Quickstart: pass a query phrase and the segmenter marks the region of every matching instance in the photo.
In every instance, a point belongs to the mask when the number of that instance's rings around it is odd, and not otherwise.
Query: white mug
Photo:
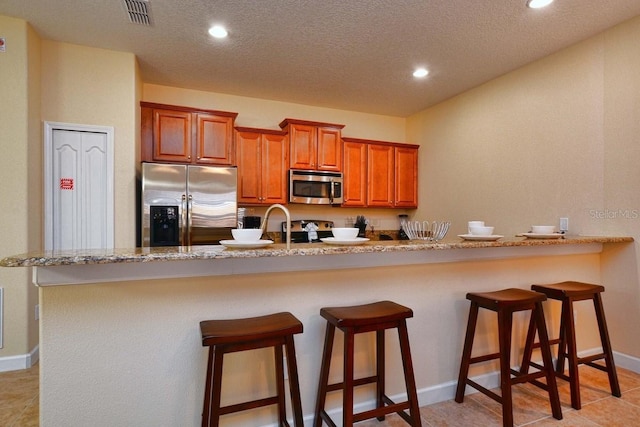
[[[480,226],[484,226],[486,222],[482,221],[469,221],[468,224],[468,233],[471,234],[471,227]]]

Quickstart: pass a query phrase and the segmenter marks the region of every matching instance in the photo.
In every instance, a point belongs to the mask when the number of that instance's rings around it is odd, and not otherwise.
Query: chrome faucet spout
[[[290,250],[291,240],[291,219],[289,210],[284,206],[280,204],[273,204],[266,210],[265,217],[260,227],[264,234],[267,230],[267,226],[270,213],[275,208],[282,210],[285,215],[286,219],[286,246],[287,250]]]

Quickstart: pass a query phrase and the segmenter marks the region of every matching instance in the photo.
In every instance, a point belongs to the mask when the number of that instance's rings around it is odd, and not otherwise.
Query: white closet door
[[[45,235],[46,249],[59,250],[96,249],[113,247],[113,169],[112,150],[108,133],[68,129],[52,126],[50,130],[50,162],[46,160],[50,167],[45,190],[50,194],[50,204],[46,202],[47,216],[50,227],[45,227]]]

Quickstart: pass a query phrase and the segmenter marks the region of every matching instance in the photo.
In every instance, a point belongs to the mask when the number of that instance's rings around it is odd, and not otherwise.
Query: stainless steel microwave
[[[289,203],[332,205],[340,205],[343,201],[343,174],[339,172],[311,171],[306,170],[289,170]]]

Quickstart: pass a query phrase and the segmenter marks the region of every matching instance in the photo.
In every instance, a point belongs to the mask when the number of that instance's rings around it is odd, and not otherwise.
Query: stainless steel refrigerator
[[[232,167],[221,167],[142,163],[141,205],[141,246],[182,246],[216,244],[225,239],[232,239],[231,229],[237,227],[237,169]]]

